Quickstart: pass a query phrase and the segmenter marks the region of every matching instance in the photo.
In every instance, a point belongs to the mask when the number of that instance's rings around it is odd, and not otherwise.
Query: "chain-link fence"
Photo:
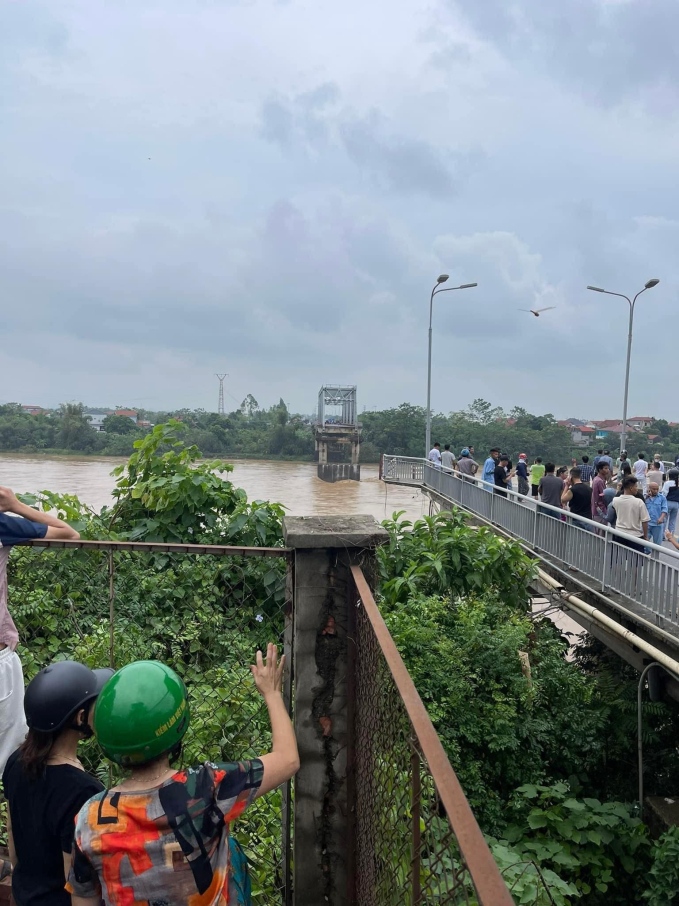
[[[355,701],[353,751],[355,795],[355,889],[357,906],[428,906],[432,904],[467,904],[471,906],[512,906],[512,891],[527,871],[532,879],[522,884],[521,904],[548,904],[554,902],[534,862],[512,865],[506,882],[496,865],[421,700],[374,601],[360,567],[352,567],[358,598],[350,633],[355,641],[354,651]]]
[[[249,665],[270,640],[279,645],[292,668],[292,587],[290,554],[282,549],[102,542],[45,542],[15,548],[9,560],[9,606],[20,635],[19,653],[27,682],[45,665],[56,659],[78,659],[92,667],[121,666],[137,659],[157,659],[172,666],[184,678],[189,692],[191,723],[183,748],[182,763],[243,760],[262,754],[270,748],[271,736],[266,706],[254,687]],[[234,827],[234,834],[244,848],[250,864],[254,905],[269,906],[289,903],[290,786],[257,800]],[[104,761],[94,740],[83,747],[85,765],[107,785],[117,780],[120,774]],[[291,669],[287,670],[286,695],[289,705]]]

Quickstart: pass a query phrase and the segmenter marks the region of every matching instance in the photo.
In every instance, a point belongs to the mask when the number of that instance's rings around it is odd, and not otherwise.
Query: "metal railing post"
[[[537,549],[537,532],[538,510],[538,506],[536,502],[536,506],[534,512],[533,528],[532,547],[533,549]]]
[[[114,630],[114,620],[115,616],[114,605],[115,593],[114,580],[115,570],[113,549],[109,550],[108,564],[109,582],[109,666],[115,670],[115,652],[114,645],[115,641]]]
[[[610,532],[606,531],[605,533],[604,556],[603,560],[602,577],[601,583],[602,591],[606,591],[606,582],[608,573],[609,549],[612,557],[612,550],[610,544]]]
[[[495,493],[492,488],[490,492],[491,495],[489,520],[491,523],[494,522],[493,513],[494,515],[494,505]]]

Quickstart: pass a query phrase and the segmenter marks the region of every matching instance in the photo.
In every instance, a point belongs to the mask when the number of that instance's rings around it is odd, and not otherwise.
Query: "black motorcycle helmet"
[[[32,730],[54,734],[63,728],[71,716],[98,696],[106,682],[115,672],[109,668],[92,670],[83,664],[72,661],[60,661],[43,668],[30,682],[25,692],[24,707],[27,725]]]

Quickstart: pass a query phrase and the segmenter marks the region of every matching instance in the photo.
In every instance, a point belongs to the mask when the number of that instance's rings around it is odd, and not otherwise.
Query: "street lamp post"
[[[432,290],[430,300],[429,326],[428,335],[428,371],[427,394],[427,405],[425,453],[425,457],[428,456],[431,446],[431,377],[432,355],[432,328],[433,302],[434,296],[440,292],[477,287],[477,283],[466,284],[453,287],[440,288],[440,284],[446,282],[449,278],[448,274],[443,274],[438,277],[435,285]]]
[[[587,286],[587,289],[624,298],[628,302],[630,310],[628,336],[627,355],[624,394],[622,428],[620,446],[621,452],[626,449],[627,415],[629,380],[632,342],[634,309],[636,300],[643,292],[656,286],[660,280],[656,278],[652,278],[646,282],[645,286],[636,294],[632,300],[625,295],[613,292],[594,286]]]

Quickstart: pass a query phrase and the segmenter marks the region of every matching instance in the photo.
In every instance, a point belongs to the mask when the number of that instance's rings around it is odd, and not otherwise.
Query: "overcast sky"
[[[54,406],[65,400],[158,407],[217,407],[217,371],[227,372],[227,406],[251,391],[264,406],[283,396],[295,410],[311,412],[321,383],[357,383],[360,409],[425,402],[428,296],[440,271],[479,288],[439,295],[435,304],[433,406],[442,411],[457,410],[479,395],[499,405],[564,416],[615,417],[621,415],[628,309],[624,300],[585,291],[587,283],[630,294],[655,276],[661,284],[641,297],[637,305],[629,413],[679,420],[676,389],[679,268],[679,4],[674,0],[434,0],[425,4],[411,0],[109,0],[5,0],[0,6],[0,257],[2,324],[0,400]],[[557,305],[538,319],[516,309]]]

